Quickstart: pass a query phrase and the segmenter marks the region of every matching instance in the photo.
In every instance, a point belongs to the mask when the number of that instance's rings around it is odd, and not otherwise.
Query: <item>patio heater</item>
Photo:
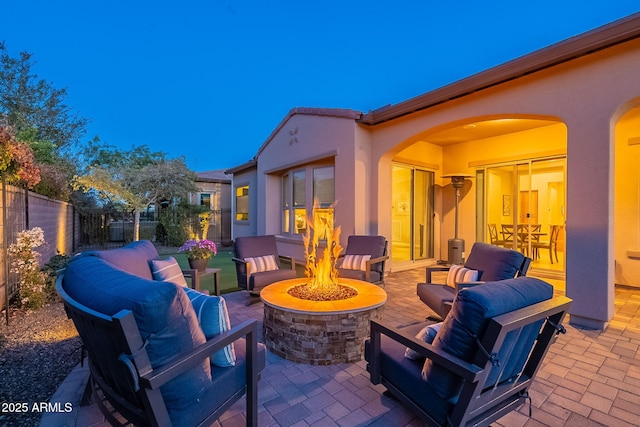
[[[465,243],[463,239],[459,239],[458,235],[459,225],[459,218],[458,214],[460,191],[464,184],[465,178],[473,177],[472,175],[460,173],[453,173],[451,174],[443,175],[442,178],[450,178],[453,187],[455,191],[455,231],[454,238],[448,240],[448,260],[449,264],[464,264],[464,257]]]

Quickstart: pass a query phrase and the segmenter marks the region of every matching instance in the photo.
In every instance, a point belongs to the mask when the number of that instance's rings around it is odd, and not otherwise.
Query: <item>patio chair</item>
[[[249,291],[250,296],[255,298],[259,297],[259,293],[262,288],[272,283],[283,280],[296,278],[295,262],[294,258],[278,255],[276,239],[274,235],[267,235],[265,236],[248,236],[236,238],[234,244],[234,256],[232,260],[235,264],[238,284],[239,288]],[[281,260],[285,260],[291,265],[290,269],[284,268],[281,269]],[[257,302],[258,298],[253,301],[249,302]]]
[[[365,346],[365,357],[371,383],[383,385],[389,394],[423,418],[428,426],[487,426],[529,401],[529,412],[532,408],[528,391],[547,352],[559,333],[566,333],[562,321],[572,301],[564,296],[553,298],[553,287],[547,283],[530,277],[519,278],[489,283],[462,291],[457,295],[450,315],[439,326],[427,325],[415,335],[376,321],[371,321],[371,335]]]
[[[470,254],[463,267],[457,266],[432,266],[426,267],[426,283],[417,283],[417,294],[422,302],[435,312],[440,319],[444,318],[450,309],[455,295],[460,289],[484,282],[508,279],[526,275],[531,259],[524,256],[521,252],[477,241],[472,247]],[[432,283],[432,277],[434,272],[448,272],[446,284]]]
[[[345,251],[340,257],[341,261],[338,266],[338,273],[339,277],[361,280],[377,284],[384,284],[384,275],[385,261],[389,258],[387,254],[387,240],[382,236],[354,235],[350,235],[348,239]]]

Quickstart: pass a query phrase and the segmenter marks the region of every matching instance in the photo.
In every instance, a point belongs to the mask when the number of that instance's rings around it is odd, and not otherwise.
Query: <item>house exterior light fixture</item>
[[[452,173],[450,174],[442,175],[442,178],[450,178],[452,186],[455,191],[455,229],[454,238],[448,240],[448,260],[449,264],[464,264],[464,257],[465,243],[463,239],[459,239],[458,233],[459,227],[459,219],[458,212],[459,206],[460,190],[464,185],[465,179],[473,176],[469,174],[459,173]]]

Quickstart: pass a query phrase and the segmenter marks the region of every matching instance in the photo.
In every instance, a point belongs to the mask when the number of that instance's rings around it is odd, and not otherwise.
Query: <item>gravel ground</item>
[[[40,310],[27,312],[10,308],[9,326],[6,322],[6,314],[3,310],[0,322],[0,426],[37,426],[42,414],[34,409],[34,405],[47,402],[68,374],[80,361],[81,341],[71,320],[67,319],[62,303],[54,302]]]

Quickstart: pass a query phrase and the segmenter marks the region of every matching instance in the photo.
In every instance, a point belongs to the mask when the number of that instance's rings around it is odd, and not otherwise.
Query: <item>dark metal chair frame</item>
[[[488,426],[506,414],[516,409],[528,399],[528,391],[545,356],[559,333],[564,333],[565,329],[561,324],[571,304],[571,299],[561,296],[495,317],[491,319],[484,335],[480,338],[482,347],[488,352],[478,351],[473,363],[468,363],[419,340],[413,336],[403,334],[400,330],[376,321],[371,321],[370,354],[367,367],[372,383],[384,385],[393,396],[417,413],[430,425],[439,425],[430,415],[429,408],[425,408],[416,403],[412,396],[404,391],[402,384],[394,384],[386,378],[381,362],[381,336],[385,335],[404,346],[409,347],[462,379],[464,383],[457,402],[448,418],[451,426]],[[544,323],[521,373],[516,380],[489,387],[485,382],[494,361],[489,356],[498,353],[505,338],[510,331],[519,330],[542,319]]]
[[[176,357],[160,367],[152,367],[132,311],[123,310],[112,316],[105,315],[80,304],[69,296],[62,287],[62,274],[57,281],[56,288],[63,301],[68,317],[72,319],[88,354],[91,393],[100,410],[112,425],[122,425],[122,421],[117,418],[110,406],[132,425],[170,426],[171,422],[160,390],[161,386],[191,368],[201,363],[212,354],[244,336],[246,345],[246,383],[229,395],[224,404],[213,408],[201,425],[209,425],[217,419],[246,393],[246,426],[257,426],[257,383],[259,378],[257,340],[257,324],[256,320],[246,321],[219,335],[185,355]]]

